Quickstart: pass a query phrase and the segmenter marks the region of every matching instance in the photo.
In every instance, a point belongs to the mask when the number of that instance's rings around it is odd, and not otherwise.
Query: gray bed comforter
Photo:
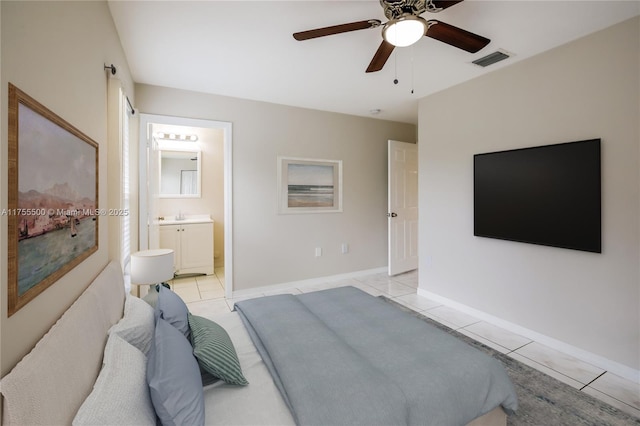
[[[305,294],[270,296],[238,302],[235,306],[291,411],[298,425],[463,425],[501,405],[508,413],[517,409],[517,398],[512,384],[501,364],[496,360],[442,331],[354,287],[344,287]]]

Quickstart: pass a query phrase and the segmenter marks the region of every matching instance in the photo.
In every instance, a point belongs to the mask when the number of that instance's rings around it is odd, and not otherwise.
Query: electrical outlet
[[[315,250],[315,256],[318,257],[322,256],[322,248],[320,247],[316,247]]]
[[[341,248],[341,250],[342,254],[346,254],[349,253],[349,247],[348,243],[342,243]]]

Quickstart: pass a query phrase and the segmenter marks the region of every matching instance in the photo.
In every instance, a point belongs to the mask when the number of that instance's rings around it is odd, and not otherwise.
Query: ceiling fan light
[[[382,33],[384,40],[396,47],[406,47],[415,43],[425,35],[427,28],[427,23],[423,18],[410,14],[406,14],[399,18],[391,20],[384,25]]]

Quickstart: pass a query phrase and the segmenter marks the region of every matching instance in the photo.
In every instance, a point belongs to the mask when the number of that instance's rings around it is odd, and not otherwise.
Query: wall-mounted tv
[[[582,141],[479,154],[474,155],[474,235],[478,236],[601,253],[601,139]]]

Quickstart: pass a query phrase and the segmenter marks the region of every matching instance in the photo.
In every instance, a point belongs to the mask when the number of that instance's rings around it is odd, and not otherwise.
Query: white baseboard
[[[587,351],[513,323],[447,298],[423,289],[418,288],[417,293],[419,295],[443,304],[487,322],[540,343],[569,355],[619,376],[640,384],[640,371],[593,353]]]
[[[387,272],[388,268],[386,266],[376,268],[334,275],[289,282],[282,283],[264,286],[241,290],[233,291],[233,298],[241,298],[269,292],[283,291],[294,288],[302,288],[325,283],[364,276],[379,273]]]

